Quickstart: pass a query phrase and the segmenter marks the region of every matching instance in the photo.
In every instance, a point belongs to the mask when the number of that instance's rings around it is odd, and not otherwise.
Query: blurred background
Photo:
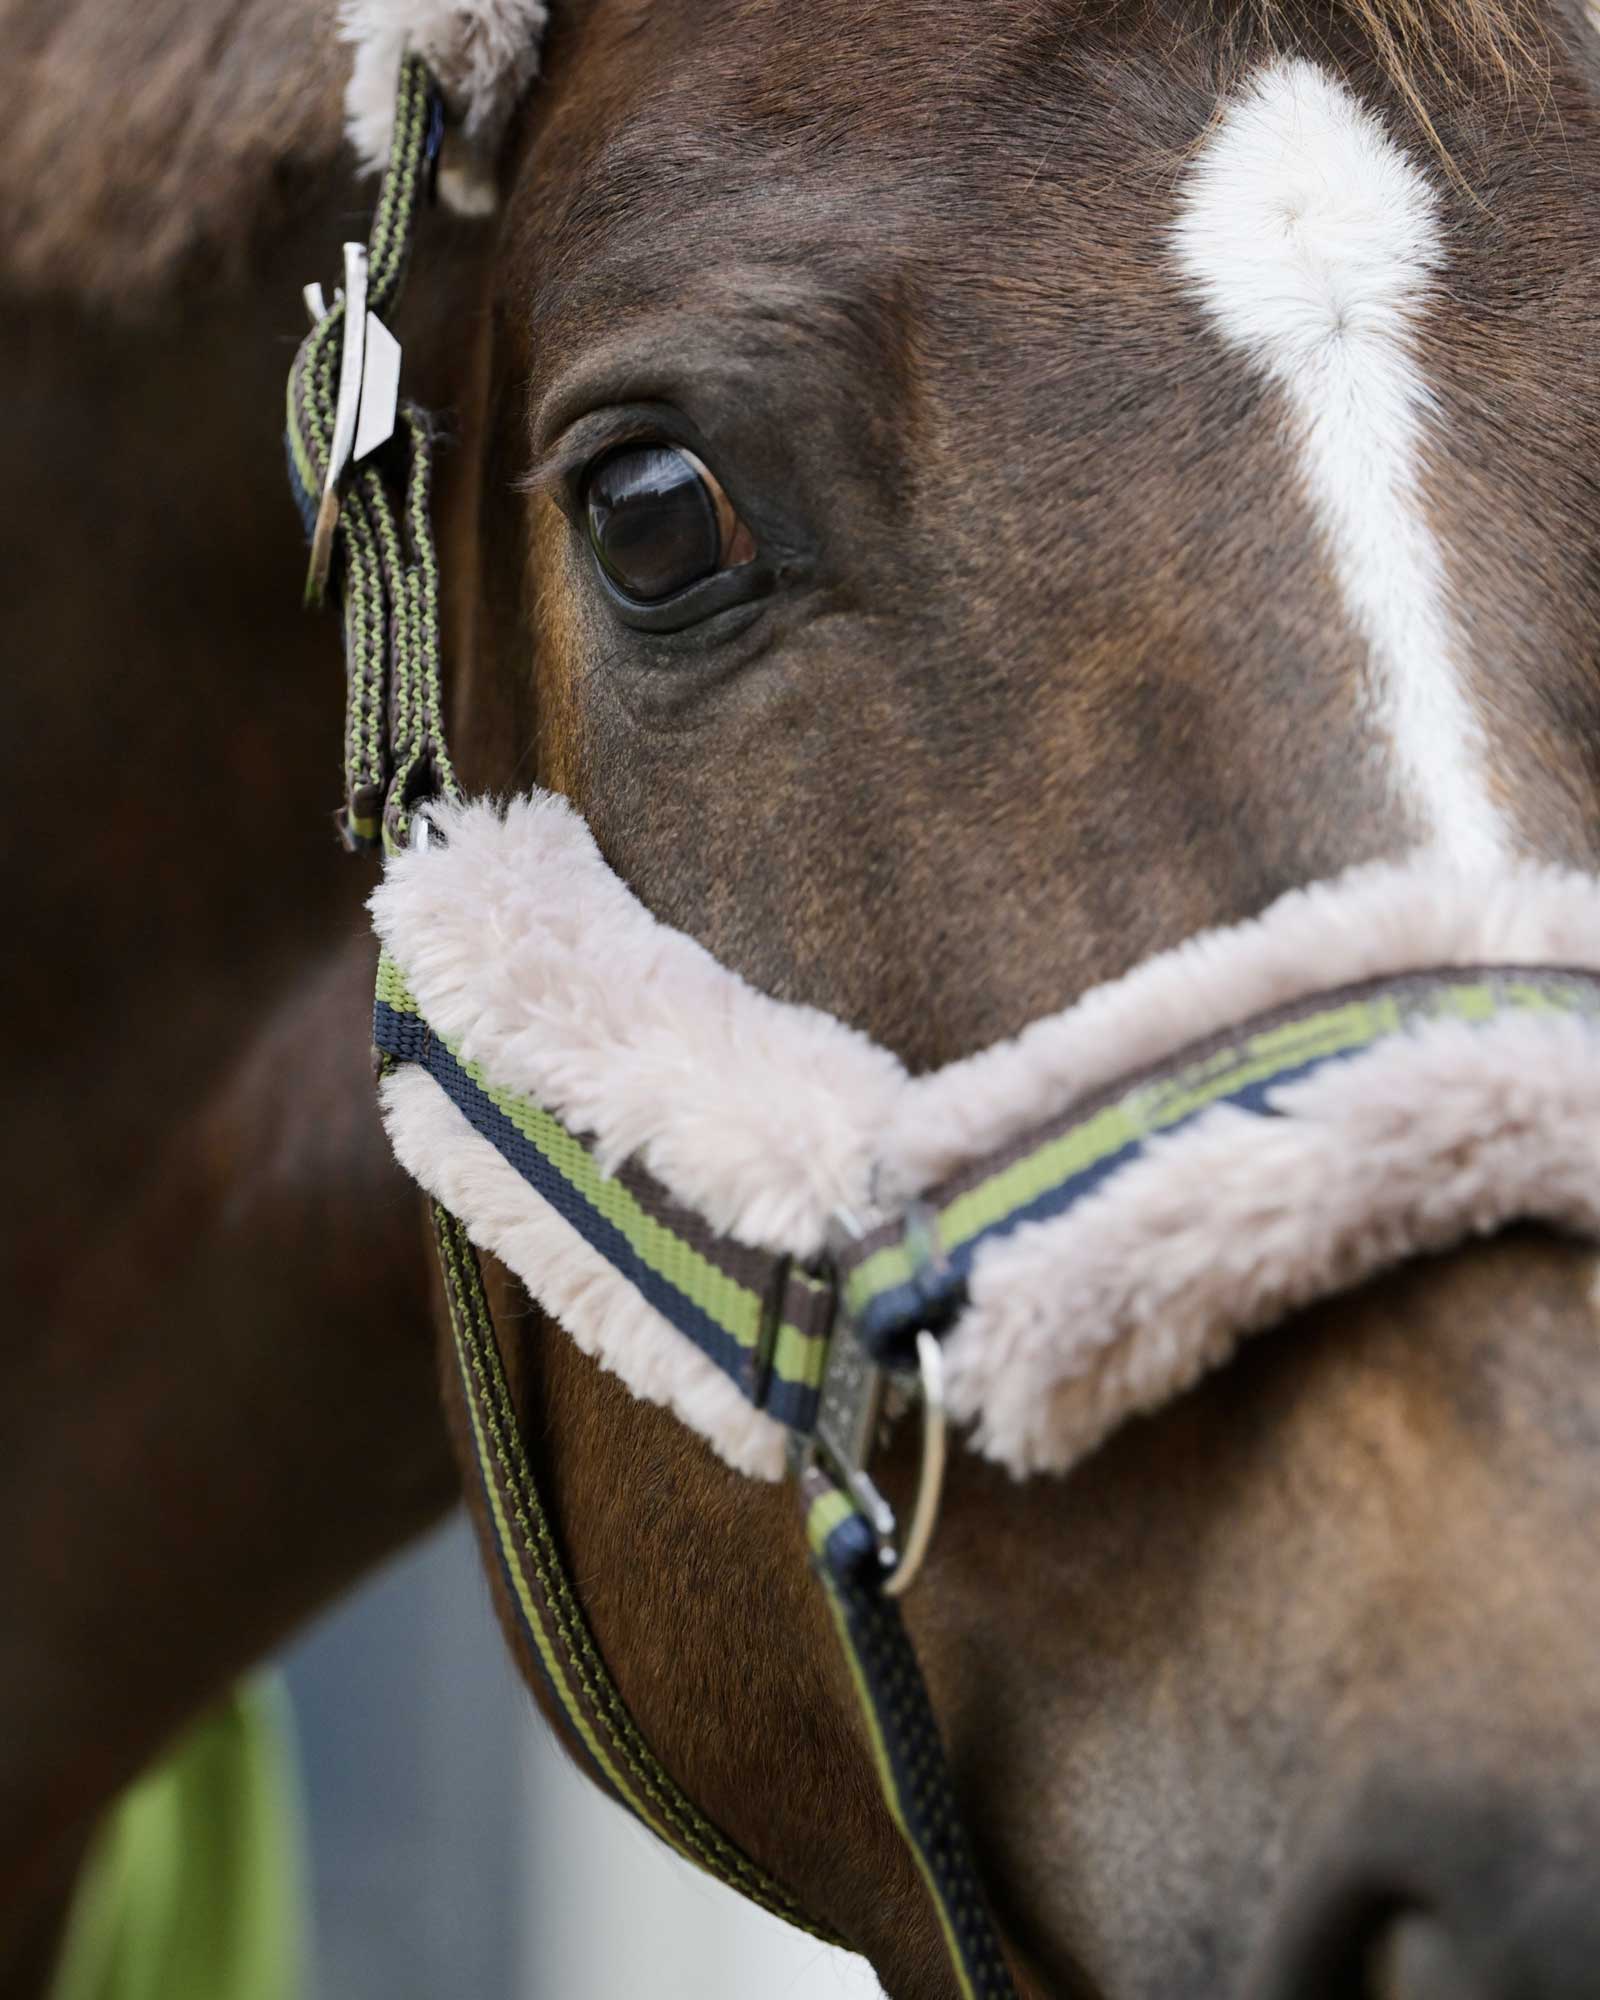
[[[312,1851],[315,1986],[306,2000],[621,2000],[876,2000],[882,1990],[862,1960],[828,1948],[778,1922],[679,1860],[581,1777],[554,1743],[509,1665],[466,1522],[458,1516],[387,1568],[284,1655],[301,1747]]]

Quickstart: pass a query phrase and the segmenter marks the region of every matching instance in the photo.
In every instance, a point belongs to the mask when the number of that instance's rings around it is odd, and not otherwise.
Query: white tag
[[[390,438],[395,428],[402,354],[401,345],[373,312],[366,315],[364,355],[359,408],[352,458],[359,461]]]

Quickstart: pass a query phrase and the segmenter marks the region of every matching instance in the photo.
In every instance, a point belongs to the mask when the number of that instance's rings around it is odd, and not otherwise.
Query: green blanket
[[[77,1892],[52,2000],[301,2000],[305,1990],[305,1882],[299,1800],[285,1702],[276,1684],[257,1680],[195,1726],[114,1806],[91,1851]]]

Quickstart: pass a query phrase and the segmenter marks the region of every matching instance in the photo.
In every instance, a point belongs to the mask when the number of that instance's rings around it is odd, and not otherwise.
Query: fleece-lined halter
[[[639,1395],[668,1406],[744,1473],[798,1479],[818,1571],[848,1657],[887,1800],[923,1872],[964,1995],[1010,1994],[925,1691],[895,1602],[924,1553],[937,1501],[945,1411],[1016,1475],[1067,1469],[1129,1415],[1159,1407],[1228,1355],[1242,1335],[1406,1258],[1528,1216],[1600,1236],[1600,883],[1529,865],[1477,880],[1430,861],[1368,869],[1287,897],[1253,922],[1190,940],[1008,1041],[925,1077],[832,1016],[765,997],[639,905],[565,801],[542,793],[502,808],[463,799],[444,745],[427,417],[396,400],[397,356],[383,324],[447,124],[426,66],[414,55],[403,66],[369,248],[346,247],[346,294],[316,319],[289,381],[289,467],[313,548],[311,594],[332,581],[343,605],[349,690],[344,837],[388,856],[372,906],[383,949],[374,1019],[385,1121],[399,1158],[430,1195],[475,1451],[506,1586],[544,1677],[600,1782],[683,1853],[793,1922],[793,1900],[701,1816],[649,1751],[606,1673],[565,1573],[524,1452],[472,1246],[493,1250],[569,1333]],[[924,1401],[923,1484],[904,1550],[869,1470],[884,1424]]]

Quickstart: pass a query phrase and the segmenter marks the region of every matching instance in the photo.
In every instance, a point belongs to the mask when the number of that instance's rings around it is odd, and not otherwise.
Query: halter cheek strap
[[[413,805],[422,798],[461,798],[445,745],[441,704],[438,571],[431,524],[433,435],[426,412],[398,398],[400,349],[380,317],[398,302],[417,214],[436,168],[443,131],[443,109],[420,62],[406,63],[397,94],[392,146],[366,246],[345,245],[346,288],[328,308],[318,285],[305,288],[313,328],[296,354],[287,385],[286,442],[290,487],[311,543],[305,601],[320,606],[337,566],[336,594],[343,613],[347,703],[344,755],[345,799],[335,822],[352,852],[405,844]]]

